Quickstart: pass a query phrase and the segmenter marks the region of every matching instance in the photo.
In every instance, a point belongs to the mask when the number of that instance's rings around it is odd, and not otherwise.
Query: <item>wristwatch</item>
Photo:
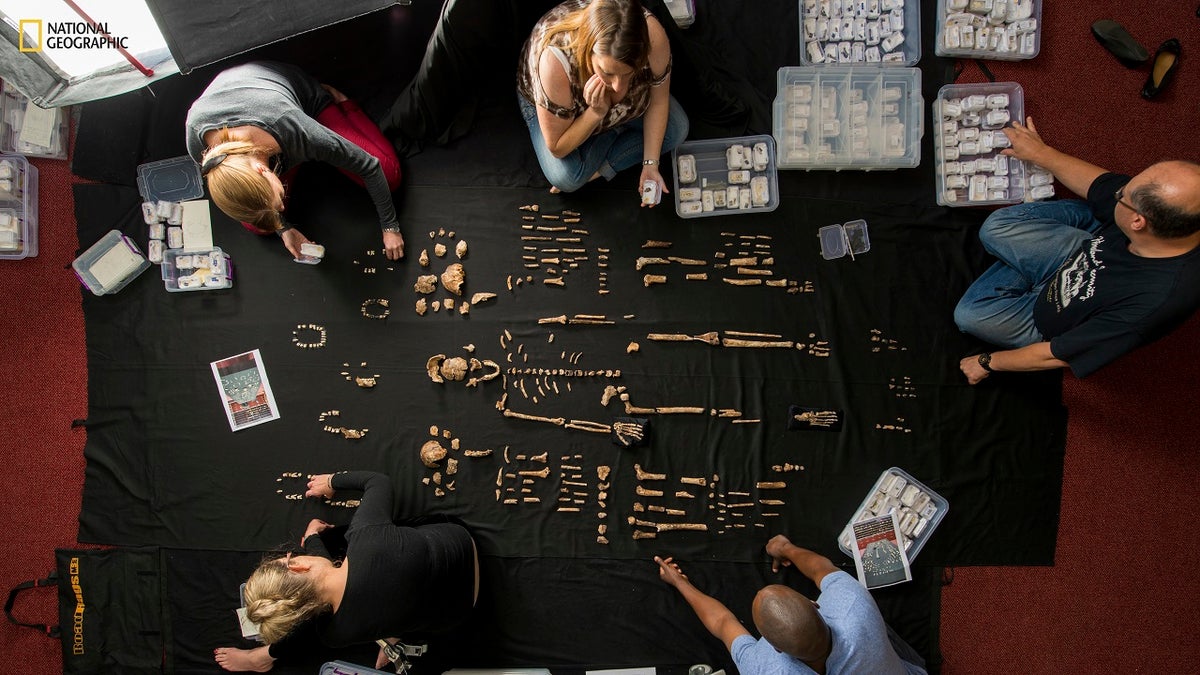
[[[398,224],[393,226],[387,226],[382,228],[382,232],[389,233],[400,233],[400,228]]]
[[[978,363],[986,372],[990,373],[995,372],[990,365],[992,356],[990,352],[980,353],[977,359]]]
[[[658,159],[644,159],[642,163],[643,165],[648,166],[658,165],[660,163]]]

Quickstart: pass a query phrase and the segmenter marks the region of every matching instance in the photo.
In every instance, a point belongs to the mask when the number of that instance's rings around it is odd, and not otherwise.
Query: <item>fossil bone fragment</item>
[[[761,490],[783,489],[786,488],[786,482],[779,481],[777,482],[763,482],[761,481],[756,483],[756,487]]]
[[[493,449],[485,449],[483,450],[466,450],[463,452],[464,456],[472,458],[480,458],[489,456],[493,453]]]
[[[567,325],[567,318],[566,314],[555,317],[546,317],[538,319],[538,324],[542,325],[551,324],[558,324]]]
[[[496,298],[496,294],[488,292],[478,292],[473,294],[470,301],[472,305],[477,305],[480,303]]]
[[[557,286],[561,287],[565,287],[565,280],[560,277],[554,277],[543,279],[543,284]]]
[[[674,531],[708,531],[707,525],[703,523],[659,523],[655,525],[657,532]]]
[[[517,471],[518,475],[523,476],[543,478],[548,478],[550,473],[550,468],[547,466],[540,470],[531,470]]]
[[[435,275],[420,275],[414,285],[414,290],[419,293],[425,294],[429,294],[435,291],[438,277]]]
[[[438,354],[431,357],[427,362],[427,372],[431,380],[436,383],[444,383],[444,380],[440,372],[442,362],[446,359],[446,355],[442,354]]]
[[[420,459],[425,466],[429,468],[437,468],[441,460],[445,459],[447,455],[447,451],[442,445],[433,439],[424,443],[420,450]]]
[[[772,270],[742,267],[740,267],[735,270],[739,274],[749,276],[773,276]]]
[[[430,259],[429,254],[427,249],[423,249],[419,257],[418,261],[421,267],[429,267],[430,263]]]
[[[783,338],[781,334],[734,331],[725,331],[726,335],[735,337],[756,338],[761,338],[776,339]]]
[[[695,495],[687,491],[681,491],[676,491],[675,497],[680,498],[694,499]]]
[[[704,487],[707,483],[707,479],[703,477],[682,477],[678,480],[682,483]]]
[[[506,409],[501,412],[506,417],[534,421],[550,423],[560,427],[565,424],[566,420],[562,417],[552,418],[521,413]]]
[[[649,497],[662,497],[664,493],[660,490],[651,490],[644,488],[641,485],[637,485],[635,489],[635,493],[640,496]]]
[[[761,278],[740,279],[724,277],[721,279],[726,283],[737,286],[753,286],[762,285],[763,281]]]
[[[647,240],[642,246],[642,248],[669,248],[672,246],[672,242],[667,241],[651,240]]]
[[[660,275],[646,274],[643,278],[644,287],[649,287],[653,285],[666,283],[666,275]]]
[[[640,257],[636,259],[635,268],[637,271],[641,271],[646,265],[661,265],[670,264],[670,259],[659,257]]]
[[[447,249],[445,245],[441,243],[436,243],[434,247],[434,255],[438,257],[444,257],[447,251]]]
[[[355,377],[355,382],[359,387],[366,388],[372,388],[376,386],[377,382],[375,377]]]
[[[542,454],[530,456],[528,460],[538,462],[545,464],[548,460],[548,452],[543,452]]]
[[[612,429],[610,426],[600,423],[583,420],[571,420],[564,425],[564,428],[587,431],[606,434],[611,433]]]
[[[667,407],[656,407],[653,411],[659,414],[703,414],[706,412],[706,408],[700,407],[678,406],[669,406]]]
[[[462,259],[466,256],[468,248],[467,244],[465,240],[459,240],[455,247],[455,253],[457,258]]]
[[[652,480],[657,481],[666,479],[666,474],[658,473],[653,473],[645,471],[639,464],[635,463],[634,468],[635,468],[636,476],[639,481],[644,480]]]
[[[420,316],[424,316],[426,312],[428,307],[426,299],[422,297],[417,300],[415,304],[415,309],[416,313]]]
[[[656,532],[648,532],[640,530],[634,530],[632,535],[633,539],[637,540],[644,539],[654,539],[658,536]]]
[[[733,267],[737,267],[758,266],[758,257],[744,257],[742,258],[732,258],[727,261],[728,266]]]
[[[441,281],[443,286],[448,290],[458,296],[462,296],[462,286],[465,282],[465,274],[463,266],[459,263],[451,263],[441,275]]]
[[[608,465],[601,465],[597,467],[597,473],[599,480],[603,481],[607,479],[610,473],[611,469]]]
[[[452,381],[460,381],[464,379],[468,369],[468,362],[463,357],[454,357],[443,360],[441,364],[440,371],[443,378]]]
[[[729,347],[756,348],[782,348],[791,349],[796,345],[793,341],[769,341],[747,340],[735,338],[725,338],[721,340],[722,346]]]
[[[455,298],[446,298],[443,302],[444,308],[449,312],[453,310],[455,306]]]
[[[685,280],[707,280],[708,278],[707,273],[691,273],[685,274]]]
[[[772,499],[760,499],[759,502],[764,505],[771,505],[780,506],[785,504],[784,500]]]

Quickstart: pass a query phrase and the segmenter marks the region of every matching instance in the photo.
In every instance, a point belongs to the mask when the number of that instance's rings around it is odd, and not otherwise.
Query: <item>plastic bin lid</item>
[[[189,156],[185,155],[179,157],[143,164],[138,167],[137,183],[139,192],[146,201],[170,201],[177,202],[200,198],[204,192],[199,166]]]

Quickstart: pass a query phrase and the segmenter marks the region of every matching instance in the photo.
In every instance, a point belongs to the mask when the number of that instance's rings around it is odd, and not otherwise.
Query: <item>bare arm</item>
[[[993,371],[1004,371],[1025,372],[1067,367],[1069,363],[1055,358],[1050,348],[1050,342],[1044,341],[1013,350],[992,352],[990,366]],[[970,384],[975,385],[990,374],[979,365],[978,356],[969,356],[960,360],[960,368]]]
[[[840,570],[826,557],[809,550],[796,546],[785,535],[776,535],[766,544],[766,551],[773,559],[772,571],[778,572],[780,567],[792,565],[814,583],[819,590],[822,580],[829,574]]]
[[[687,578],[669,556],[666,560],[655,555],[654,560],[659,566],[660,579],[676,588],[710,633],[722,641],[728,650],[732,649],[733,642],[742,635],[750,635],[729,609],[719,601],[698,590]]]
[[[557,158],[563,158],[582,145],[602,123],[610,106],[607,91],[597,75],[593,74],[584,86],[584,98],[588,106],[574,118],[569,120],[558,117],[542,106],[536,105],[539,124],[548,149]],[[569,78],[562,65],[547,48],[542,53],[539,64],[539,76],[546,95],[554,103],[565,108],[573,104]]]
[[[661,84],[651,88],[650,100],[643,122],[643,159],[659,159],[662,154],[662,146],[667,127],[670,107],[670,74]],[[647,21],[651,45],[649,59],[651,76],[656,79],[666,72],[671,62],[670,45],[665,32],[657,20],[651,17]],[[662,176],[658,165],[644,165],[639,185],[648,180],[653,180],[658,183],[664,194],[670,192]]]
[[[1027,117],[1025,125],[1014,121],[1011,127],[1004,129],[1004,133],[1010,140],[1012,147],[1002,151],[1002,154],[1031,162],[1048,170],[1064,185],[1078,196],[1086,197],[1092,182],[1107,170],[1053,148],[1043,141],[1037,131],[1032,117]]]

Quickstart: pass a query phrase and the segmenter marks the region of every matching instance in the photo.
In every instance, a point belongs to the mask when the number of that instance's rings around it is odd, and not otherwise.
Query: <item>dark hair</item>
[[[613,2],[601,2],[595,3],[597,11],[592,15],[599,25],[608,25],[616,28],[607,34],[601,34],[593,48],[638,71],[646,66],[650,49],[649,32],[641,5],[635,0],[617,0]]]
[[[1190,236],[1200,230],[1200,213],[1189,212],[1178,206],[1169,203],[1162,197],[1162,184],[1152,181],[1131,192],[1129,196],[1132,203],[1148,222],[1151,233],[1162,239],[1176,239]]]

